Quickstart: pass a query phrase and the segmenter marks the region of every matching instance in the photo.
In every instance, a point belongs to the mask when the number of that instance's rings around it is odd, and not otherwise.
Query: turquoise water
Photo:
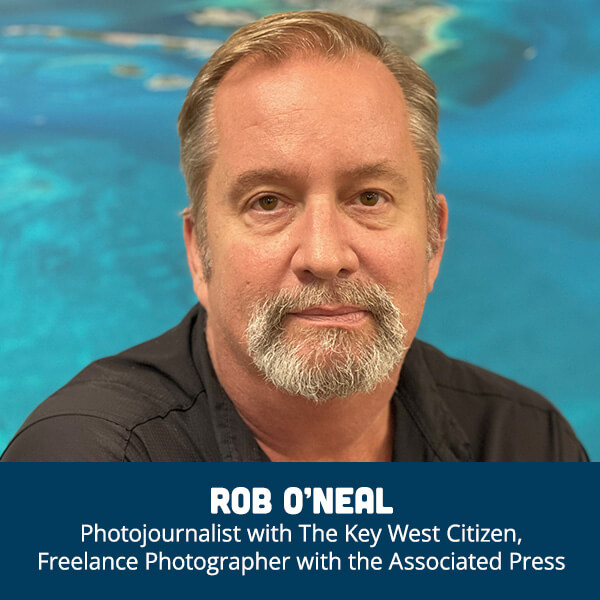
[[[188,84],[214,46],[234,29],[224,19],[241,23],[249,9],[257,15],[292,6],[284,2],[220,2],[227,9],[202,26],[185,16],[215,2],[87,2],[30,0],[11,10],[12,3],[0,1],[0,415],[0,449],[4,447],[30,410],[91,360],[118,351],[157,334],[176,323],[194,301],[181,242],[178,212],[187,202],[179,168],[175,121]],[[600,210],[596,197],[600,176],[598,155],[600,126],[600,3],[589,1],[482,1],[434,3],[438,7],[456,7],[456,15],[437,30],[443,44],[423,61],[440,88],[442,161],[439,186],[450,203],[451,227],[441,276],[428,304],[420,335],[451,354],[481,364],[543,392],[567,415],[595,460],[600,459],[600,406],[595,363],[600,354],[598,317]],[[383,21],[409,4],[418,11],[434,2],[372,3]],[[18,29],[16,25],[62,26],[63,31]],[[138,35],[130,38],[105,38],[108,30]],[[172,36],[171,41],[147,37],[158,33]],[[321,1],[322,9],[340,5]],[[199,47],[185,40],[205,40]],[[292,7],[314,6],[299,2]]]

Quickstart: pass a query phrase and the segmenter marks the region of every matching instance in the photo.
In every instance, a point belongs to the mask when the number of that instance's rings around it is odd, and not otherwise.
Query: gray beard
[[[274,296],[265,298],[254,308],[246,331],[249,355],[266,380],[282,391],[320,403],[332,397],[344,397],[361,392],[370,392],[388,377],[393,368],[400,363],[406,352],[405,340],[407,331],[402,324],[400,310],[393,304],[390,294],[380,285],[358,281],[338,280],[332,285],[315,282],[293,290],[283,290]],[[337,327],[305,327],[306,331],[290,336],[282,325],[287,314],[326,304],[341,304],[361,307],[370,313],[375,331],[369,333]]]

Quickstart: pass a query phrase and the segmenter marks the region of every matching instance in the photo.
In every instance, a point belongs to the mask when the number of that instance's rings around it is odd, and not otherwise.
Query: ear
[[[194,221],[188,211],[184,212],[183,233],[187,256],[188,264],[192,278],[194,291],[200,303],[206,308],[208,300],[207,287],[202,266],[202,263],[197,243]]]
[[[439,271],[440,265],[444,250],[448,221],[448,208],[445,196],[441,194],[437,194],[436,197],[438,204],[438,228],[440,243],[436,252],[430,259],[428,264],[427,289],[428,293],[432,291]]]

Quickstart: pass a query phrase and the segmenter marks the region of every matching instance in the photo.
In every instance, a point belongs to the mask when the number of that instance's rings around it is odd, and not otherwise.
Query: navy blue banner
[[[61,598],[198,597],[338,597],[361,598],[373,596],[494,598],[542,596],[546,598],[583,597],[596,590],[599,525],[598,511],[599,473],[597,464],[396,465],[264,465],[181,464],[129,465],[33,465],[0,464],[2,496],[0,570],[3,591],[14,590],[21,597],[57,596]]]

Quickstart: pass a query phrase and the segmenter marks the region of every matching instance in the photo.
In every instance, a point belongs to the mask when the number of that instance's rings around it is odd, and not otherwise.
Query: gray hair
[[[205,276],[209,279],[211,267],[206,240],[206,180],[216,155],[217,139],[213,116],[213,100],[218,86],[230,69],[240,60],[252,56],[277,63],[299,54],[320,54],[326,57],[343,59],[362,52],[375,56],[389,69],[402,88],[407,107],[409,132],[423,169],[428,223],[428,256],[434,256],[441,242],[438,229],[439,207],[436,196],[436,183],[440,154],[437,136],[439,110],[434,83],[420,66],[393,44],[385,41],[371,28],[350,18],[332,13],[313,11],[300,11],[269,15],[239,29],[223,44],[203,66],[188,91],[178,119],[178,129],[180,140],[181,165],[191,205],[183,212],[192,216]]]
[[[407,331],[402,322],[401,314],[389,293],[381,285],[354,280],[340,279],[329,284],[319,281],[313,281],[294,290],[282,290],[258,302],[253,311],[246,331],[249,355],[266,380],[292,396],[301,396],[318,404],[334,397],[344,397],[358,393],[369,393],[389,376],[391,372],[402,360],[407,350],[406,341]],[[321,304],[348,304],[363,307],[370,312],[375,329],[374,334],[365,336],[364,332],[332,327],[315,327],[289,338],[283,323],[290,313]]]

